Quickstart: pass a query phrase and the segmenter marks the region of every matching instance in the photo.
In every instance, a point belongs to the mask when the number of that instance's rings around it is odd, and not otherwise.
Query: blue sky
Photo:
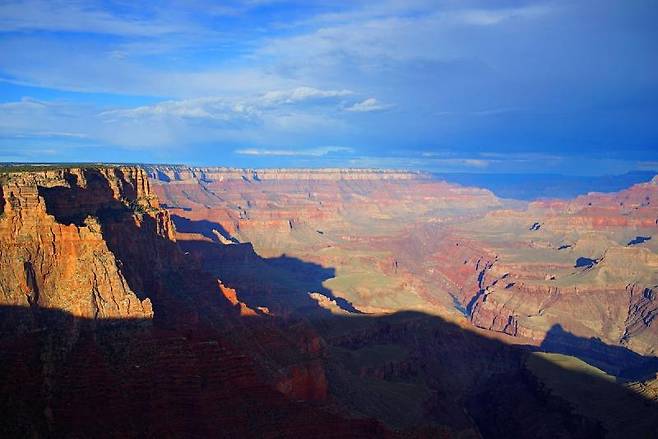
[[[239,166],[342,166],[416,168],[442,172],[552,172],[593,175],[658,169],[658,4],[653,0],[599,1],[342,0],[297,1],[253,0],[216,2],[204,0],[156,1],[0,1],[0,161],[93,161],[160,162]]]

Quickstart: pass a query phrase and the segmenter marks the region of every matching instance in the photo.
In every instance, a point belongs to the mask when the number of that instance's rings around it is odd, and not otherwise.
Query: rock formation
[[[0,406],[4,413],[0,428],[8,436],[59,437],[196,436],[262,437],[273,431],[286,436],[321,435],[328,431],[354,437],[387,434],[376,421],[346,419],[323,408],[300,402],[304,400],[323,401],[326,397],[326,382],[318,351],[310,351],[295,341],[313,336],[309,328],[298,325],[292,342],[271,322],[263,321],[245,327],[239,315],[253,315],[215,278],[203,272],[178,248],[168,212],[160,208],[144,171],[137,167],[55,168],[41,172],[12,172],[2,176],[2,210],[0,220]]]
[[[0,431],[9,436],[56,437],[216,436],[235,437],[568,437],[639,436],[658,427],[655,402],[656,239],[632,240],[653,235],[655,181],[616,195],[593,194],[567,202],[520,203],[498,199],[490,191],[453,185],[413,172],[370,170],[252,170],[221,168],[92,166],[82,168],[48,167],[0,174],[0,411]],[[557,367],[553,361],[565,361],[587,371]],[[588,383],[565,393],[562,383]]]
[[[144,209],[144,216],[129,216],[137,229],[146,223],[145,217],[155,225],[155,236],[164,239],[174,239],[167,211],[159,209],[149,190],[149,182],[145,174],[138,169],[124,168],[102,168],[96,170],[64,169],[32,173],[8,174],[2,184],[3,213],[0,222],[2,280],[0,284],[3,305],[60,309],[80,318],[150,318],[154,315],[149,295],[132,289],[122,271],[120,263],[108,246],[97,214],[102,210],[125,208]],[[59,188],[66,188],[72,191],[79,187],[80,191],[67,197],[55,195]],[[57,216],[65,213],[69,220],[58,221]]]
[[[335,290],[359,310],[376,312],[415,309],[458,318],[461,312],[475,326],[517,337],[521,343],[540,344],[551,327],[557,323],[584,337],[600,337],[608,343],[624,345],[642,354],[655,354],[656,326],[652,325],[655,303],[637,292],[655,291],[658,282],[657,241],[649,239],[656,232],[658,186],[654,180],[615,194],[591,194],[568,201],[538,201],[526,205],[499,200],[489,192],[435,181],[422,174],[366,170],[245,170],[225,168],[153,167],[149,169],[155,188],[178,224],[177,232],[185,247],[197,240],[219,243],[251,242],[261,256],[288,254],[324,266],[336,267],[335,279],[326,279]],[[578,260],[591,260],[597,263],[579,267]],[[212,265],[206,257],[205,267]]]

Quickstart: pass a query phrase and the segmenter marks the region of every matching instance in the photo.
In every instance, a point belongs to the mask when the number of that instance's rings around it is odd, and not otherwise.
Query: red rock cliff
[[[119,262],[108,246],[99,219],[91,213],[110,208],[111,203],[128,206],[133,205],[144,209],[144,214],[158,224],[158,232],[163,239],[170,239],[174,234],[166,211],[158,209],[157,201],[151,194],[145,173],[138,168],[103,168],[95,170],[66,169],[41,172],[8,174],[4,178],[1,191],[3,211],[0,221],[0,265],[2,272],[0,279],[1,305],[34,306],[63,310],[79,317],[92,318],[147,318],[154,315],[149,297],[140,298],[127,282]],[[49,196],[62,188],[71,190],[72,186],[83,188],[76,196],[54,197]],[[67,211],[70,221],[58,221],[54,213]],[[135,224],[143,220],[134,216]],[[47,198],[52,199],[52,205],[47,205]],[[102,180],[106,185],[97,184]]]
[[[261,437],[273,431],[289,436],[317,436],[329,431],[351,438],[385,434],[375,422],[347,420],[309,404],[287,400],[276,388],[293,398],[322,400],[326,395],[324,372],[314,352],[306,352],[282,335],[275,325],[264,321],[247,327],[232,304],[222,295],[216,279],[199,269],[177,246],[168,213],[161,209],[143,170],[135,167],[98,167],[3,174],[0,189],[0,395],[0,430],[11,436],[56,437],[218,436]],[[273,361],[272,350],[291,352],[288,364]]]

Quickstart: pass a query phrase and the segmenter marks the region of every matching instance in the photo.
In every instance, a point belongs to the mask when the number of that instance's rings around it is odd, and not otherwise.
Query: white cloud
[[[381,111],[386,110],[392,108],[392,106],[380,103],[376,98],[371,97],[360,102],[358,102],[344,109],[347,111],[354,112],[370,112]]]
[[[654,171],[658,172],[658,161],[638,161],[636,165],[637,169],[640,170],[650,171]]]
[[[75,132],[68,132],[46,131],[35,131],[28,133],[18,133],[9,137],[20,138],[42,137],[47,138],[57,138],[80,139],[84,139],[90,137],[86,134]]]
[[[0,44],[0,69],[17,82],[66,90],[120,93],[187,98],[282,89],[301,83],[320,84],[345,97],[354,84],[352,72],[372,73],[390,65],[391,61],[422,59],[452,60],[470,56],[468,43],[454,45],[454,26],[479,26],[507,21],[515,17],[530,18],[550,11],[545,5],[503,9],[497,8],[466,9],[424,0],[344,3],[341,12],[303,16],[299,22],[269,23],[257,30],[249,25],[241,25],[240,30],[223,31],[197,18],[217,10],[217,4],[203,1],[175,4],[133,7],[128,3],[119,8],[110,8],[102,3],[31,0],[22,1],[0,2],[0,29],[10,33]],[[71,41],[49,37],[32,30],[103,33],[125,37],[120,39],[78,38],[74,40],[76,51],[70,51]],[[218,57],[226,62],[197,65],[177,62],[189,53],[202,54],[211,58]],[[258,3],[234,2],[218,8],[219,16],[226,10],[245,12]],[[313,89],[303,87],[298,90],[299,96],[271,95],[272,99],[308,99],[305,93],[313,93]],[[300,31],[278,33],[276,25],[292,27]],[[163,61],[169,67],[162,70]]]
[[[510,8],[465,8],[437,5],[433,2],[416,2],[410,6],[400,2],[386,2],[381,5],[349,9],[345,12],[319,15],[311,18],[304,32],[267,39],[255,52],[256,56],[271,57],[282,63],[290,63],[289,67],[297,74],[319,75],[323,70],[349,67],[351,71],[369,72],[374,70],[389,69],[391,61],[428,60],[451,61],[481,55],[476,46],[471,46],[471,42],[488,30],[482,28],[517,21],[534,19],[549,14],[553,10],[545,5]],[[466,38],[462,37],[465,31],[476,33]],[[460,38],[459,44],[455,44],[455,38]],[[485,38],[489,39],[493,36],[489,34]]]
[[[257,109],[245,102],[233,101],[229,99],[216,97],[209,97],[207,98],[202,98],[174,101],[167,101],[151,105],[133,108],[113,110],[103,112],[99,115],[107,120],[128,119],[159,118],[171,117],[185,119],[204,119],[220,121],[227,121],[239,118],[246,120],[257,115]]]
[[[485,168],[489,166],[490,165],[490,161],[481,159],[464,159],[458,162],[466,166],[470,167],[481,168]]]
[[[93,110],[93,107],[69,103],[42,101],[23,97],[20,101],[0,103],[0,134],[6,137],[56,137],[81,138],[86,137],[86,130],[93,129],[94,125],[91,121],[90,115]]]
[[[23,97],[20,101],[0,103],[0,109],[4,112],[19,112],[29,110],[36,111],[45,109],[49,107],[47,103],[34,99],[27,97]]]
[[[291,90],[282,90],[270,91],[264,94],[260,99],[263,103],[278,104],[285,103],[287,104],[296,103],[313,100],[320,100],[330,98],[346,97],[354,93],[349,90],[322,90],[310,87],[299,87]]]
[[[507,20],[516,19],[526,19],[538,17],[548,13],[552,10],[544,5],[528,6],[515,8],[495,9],[469,9],[453,12],[454,19],[468,25],[485,26],[496,25]]]
[[[385,69],[396,70],[391,62],[427,59],[450,61],[471,56],[468,41],[454,45],[454,27],[501,23],[516,17],[528,18],[546,13],[548,7],[490,8],[467,9],[425,0],[368,2],[345,2],[336,14],[334,7],[318,7],[319,14],[302,16],[298,22],[269,23],[258,29],[242,24],[238,30],[224,31],[198,18],[207,14],[246,11],[262,2],[232,2],[219,7],[213,2],[201,1],[133,7],[128,3],[119,8],[110,8],[99,2],[76,2],[27,0],[20,2],[0,2],[0,30],[11,32],[0,44],[0,68],[12,81],[73,91],[122,93],[146,96],[165,96],[186,99],[195,97],[253,93],[263,90],[286,90],[263,96],[268,99],[289,101],[346,97],[357,80]],[[31,30],[103,33],[125,37],[120,39],[76,38],[74,42],[76,50],[70,51],[71,41],[50,37]],[[189,53],[200,54],[211,59],[218,57],[223,63],[190,64],[183,62]],[[292,95],[284,94],[293,86],[300,83],[317,84],[335,94],[317,95],[312,87],[301,87]],[[291,27],[299,31],[279,33],[277,26]],[[378,81],[364,83],[376,86]]]
[[[262,117],[268,112],[276,112],[280,107],[297,105],[300,109],[307,103],[319,104],[332,106],[336,104],[334,99],[352,95],[350,90],[325,90],[308,87],[299,87],[295,89],[270,91],[254,97],[229,98],[225,97],[209,97],[160,102],[156,104],[127,109],[112,110],[104,112],[100,115],[108,120],[121,119],[136,119],[148,117],[160,118],[171,117],[185,119],[204,119],[218,121],[229,121],[233,120],[254,121]]]
[[[353,149],[348,147],[332,146],[322,147],[306,149],[271,149],[251,148],[239,149],[234,152],[241,155],[258,156],[275,156],[298,157],[318,157],[325,156],[332,153],[354,153]]]
[[[343,133],[350,128],[346,119],[339,110],[347,104],[343,101],[351,96],[352,91],[301,87],[240,97],[208,97],[167,101],[130,108],[101,109],[96,106],[63,101],[42,101],[26,98],[16,102],[0,103],[0,137],[8,139],[48,138],[81,142],[109,144],[138,149],[159,147],[178,148],[199,143],[217,142],[226,143],[282,145],[296,142],[292,139],[306,138],[319,132]],[[304,150],[305,155],[321,155],[346,149],[324,149]]]
[[[470,157],[464,158],[446,157],[446,152],[423,152],[419,155],[423,157],[425,162],[438,166],[464,167],[471,168],[479,168],[481,169],[489,167],[495,160],[484,159],[480,158],[472,158]]]

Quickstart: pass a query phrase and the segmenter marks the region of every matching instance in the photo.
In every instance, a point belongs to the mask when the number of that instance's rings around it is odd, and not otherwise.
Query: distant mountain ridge
[[[148,173],[150,178],[164,182],[196,180],[204,181],[251,180],[255,181],[264,180],[403,180],[432,179],[431,174],[420,171],[385,169],[357,168],[264,168],[260,169],[250,168],[237,168],[214,166],[206,167],[202,166],[170,165],[142,165]]]
[[[440,178],[452,183],[489,189],[499,197],[530,201],[542,198],[550,198],[567,199],[593,192],[615,192],[623,190],[635,184],[647,182],[657,175],[655,171],[635,171],[619,175],[593,176],[574,176],[554,174],[521,174],[467,173],[441,173],[433,174],[435,178]]]

